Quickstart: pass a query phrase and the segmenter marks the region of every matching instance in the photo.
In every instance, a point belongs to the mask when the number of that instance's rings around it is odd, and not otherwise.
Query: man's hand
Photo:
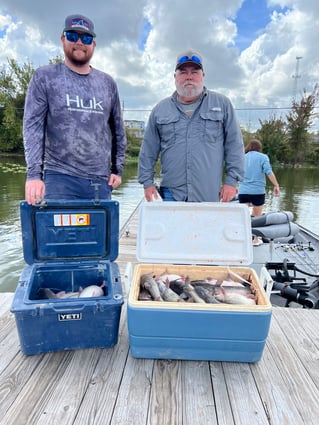
[[[44,196],[45,190],[45,185],[43,181],[39,179],[40,180],[27,180],[25,186],[25,198],[29,205],[34,205],[42,200]]]
[[[237,193],[237,188],[233,186],[227,185],[226,184],[222,186],[220,193],[220,201],[223,202],[228,202],[232,200],[235,196]]]
[[[108,182],[109,186],[112,186],[113,189],[117,188],[122,182],[122,177],[115,174],[111,174]]]
[[[160,198],[160,194],[159,196],[157,189],[154,187],[156,186],[151,186],[145,189],[144,188],[144,193],[145,197],[148,202],[151,202],[155,200],[159,200]]]

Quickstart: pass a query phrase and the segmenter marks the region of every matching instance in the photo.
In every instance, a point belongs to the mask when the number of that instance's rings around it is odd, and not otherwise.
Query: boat
[[[253,247],[253,262],[252,266],[256,271],[273,305],[284,307],[299,307],[311,309],[319,309],[319,236],[303,226],[293,222],[293,213],[284,211],[278,212],[269,212],[259,217],[251,218],[252,234],[260,238],[261,244]]]

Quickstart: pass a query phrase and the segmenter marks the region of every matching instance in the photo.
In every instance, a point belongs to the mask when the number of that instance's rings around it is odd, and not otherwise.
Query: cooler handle
[[[130,262],[128,262],[125,269],[124,277],[124,281],[126,293],[127,298],[128,297],[131,283],[132,279],[132,263]]]
[[[85,304],[73,304],[71,307],[70,303],[67,304],[63,303],[59,305],[52,305],[53,310],[56,312],[76,312],[81,311],[85,308]]]
[[[272,291],[273,285],[274,282],[267,269],[265,266],[262,266],[260,273],[260,282],[264,289],[269,300]]]

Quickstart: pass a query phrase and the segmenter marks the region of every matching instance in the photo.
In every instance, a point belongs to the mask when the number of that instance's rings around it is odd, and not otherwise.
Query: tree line
[[[269,155],[273,165],[280,164],[293,166],[306,165],[317,165],[319,160],[319,147],[318,136],[310,132],[311,128],[318,115],[316,111],[319,99],[319,87],[317,83],[310,94],[304,90],[300,100],[293,99],[291,107],[288,113],[279,117],[274,114],[270,115],[268,119],[259,120],[260,127],[255,133],[242,129],[245,145],[253,138],[257,138],[263,143],[263,152]],[[8,63],[0,70],[0,153],[18,153],[23,152],[22,128],[24,104],[29,82],[35,70],[30,61],[20,65],[15,59],[8,59]],[[127,130],[128,145],[127,150],[128,161],[137,159],[141,141]],[[57,56],[48,63],[55,63],[64,59]]]

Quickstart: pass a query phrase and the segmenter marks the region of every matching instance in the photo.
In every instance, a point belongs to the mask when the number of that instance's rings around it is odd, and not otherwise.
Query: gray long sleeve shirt
[[[126,146],[126,136],[119,99],[117,87],[112,77],[105,73],[92,68],[90,73],[86,75],[81,75],[72,71],[63,63],[59,63],[42,67],[36,70],[30,82],[26,98],[23,129],[24,144],[27,167],[27,179],[43,179],[43,170],[51,170],[77,177],[108,179],[110,172],[121,176]]]
[[[225,171],[224,184],[235,186],[244,178],[244,149],[241,131],[232,104],[228,98],[220,94],[204,88],[203,96],[200,104],[189,118],[178,105],[176,92],[169,98],[163,100],[155,106],[150,115],[139,157],[138,180],[146,189],[154,184],[154,168],[159,156],[161,163],[161,186],[169,188],[177,201],[204,202],[218,202],[220,189],[223,183],[222,178]]]

